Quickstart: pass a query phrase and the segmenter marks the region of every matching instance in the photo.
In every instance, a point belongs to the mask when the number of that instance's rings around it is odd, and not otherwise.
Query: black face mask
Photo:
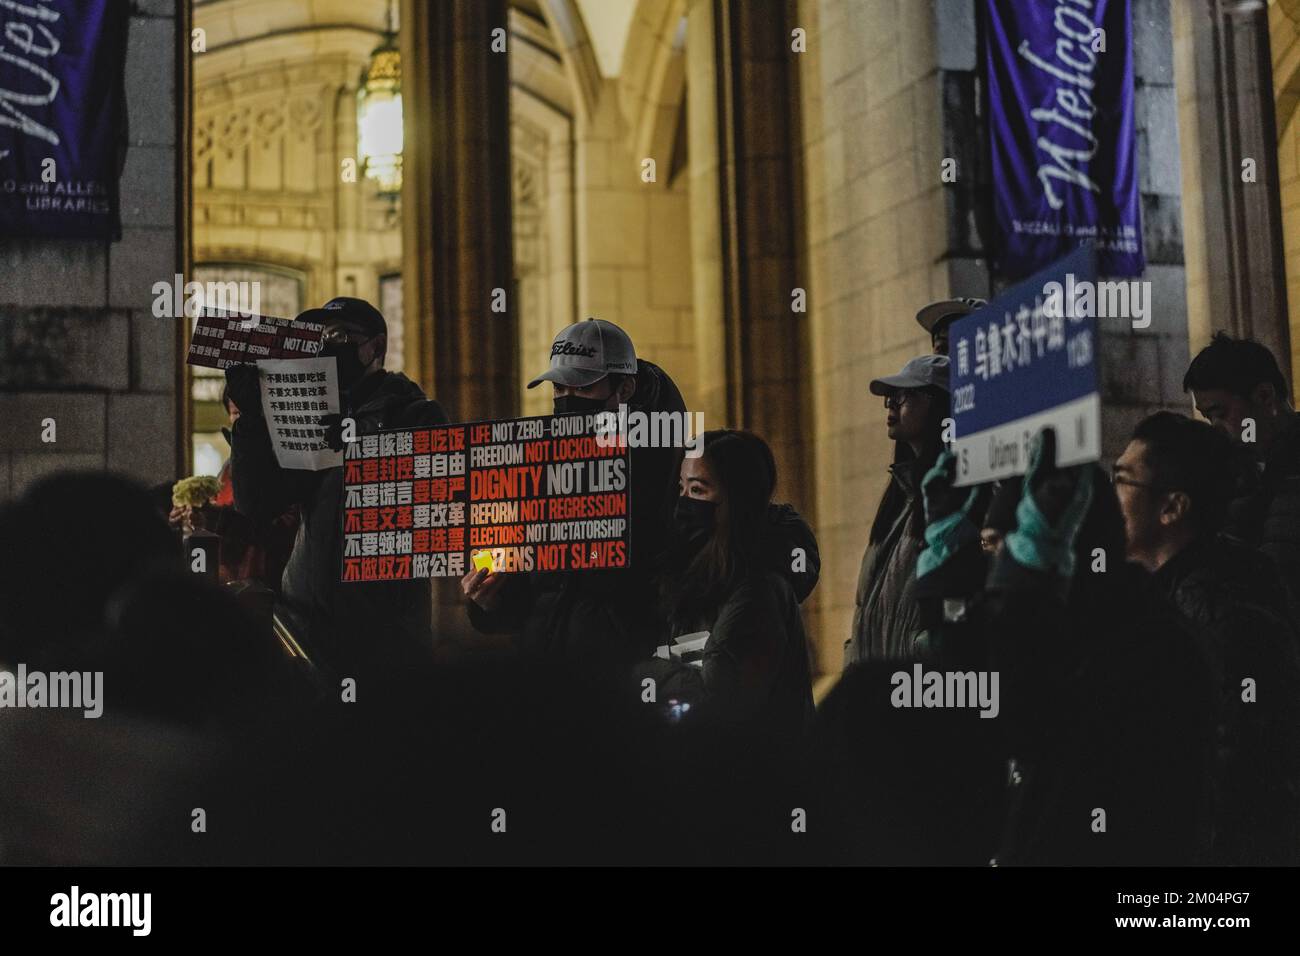
[[[229,446],[233,447],[232,434],[231,428],[227,427],[222,427],[220,431]]]
[[[691,541],[701,540],[711,535],[714,529],[718,506],[716,502],[690,497],[682,496],[677,499],[674,509],[673,517],[674,525],[679,535],[686,540]]]
[[[565,395],[554,398],[554,414],[563,414],[578,413],[589,414],[605,410],[607,399],[581,397],[572,395]]]
[[[339,383],[340,390],[346,391],[364,376],[365,368],[359,357],[359,346],[355,343],[350,341],[326,343],[319,354],[322,356],[335,358],[338,369]]]

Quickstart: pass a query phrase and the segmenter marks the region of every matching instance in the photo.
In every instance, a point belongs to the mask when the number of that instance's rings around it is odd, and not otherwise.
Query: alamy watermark
[[[261,314],[260,281],[184,282],[183,274],[175,274],[172,281],[160,280],[151,287],[154,298],[151,313],[158,318],[197,317],[201,311],[220,310],[225,313],[233,313],[255,317]],[[249,321],[256,324],[255,318]]]
[[[25,664],[19,663],[14,671],[0,669],[0,708],[34,708],[81,709],[85,718],[92,719],[100,717],[103,711],[103,699],[102,694],[103,672],[53,672],[29,671]]]
[[[51,896],[50,926],[58,928],[99,927],[126,927],[132,929],[132,934],[137,937],[150,935],[152,894],[147,892],[117,893],[83,893],[78,885],[72,885],[68,893],[57,893]]]
[[[892,707],[899,708],[979,708],[981,718],[997,718],[999,711],[999,671],[926,671],[920,663],[915,663],[911,671],[897,671],[890,678],[894,688],[890,696]]]
[[[655,448],[681,447],[685,449],[685,458],[697,458],[703,453],[704,412],[643,411],[630,409],[627,404],[620,404],[617,412],[611,411],[600,412],[595,417],[595,438],[600,447],[610,447],[621,443],[630,448],[650,447]]]
[[[1047,282],[1043,287],[1043,313],[1049,317],[1077,319],[1090,318],[1118,318],[1131,319],[1133,329],[1145,329],[1151,325],[1151,282],[1144,280],[1124,280],[1106,281],[1076,280],[1073,273],[1067,273],[1064,285],[1057,281]]]

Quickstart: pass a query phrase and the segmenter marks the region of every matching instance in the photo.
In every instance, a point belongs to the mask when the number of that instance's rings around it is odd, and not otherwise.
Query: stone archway
[[[625,50],[619,86],[620,107],[628,127],[628,144],[633,154],[639,156],[672,157],[686,90],[686,0],[639,0]]]

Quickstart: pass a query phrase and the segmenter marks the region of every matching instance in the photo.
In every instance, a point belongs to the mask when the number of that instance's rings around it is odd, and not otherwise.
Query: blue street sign
[[[1098,460],[1101,452],[1100,399],[1097,359],[1098,337],[1093,308],[1077,308],[1082,294],[1090,304],[1096,285],[1096,263],[1093,249],[1083,247],[1010,289],[982,309],[954,322],[949,336],[950,374],[958,485],[968,485],[1025,473],[1030,440],[1044,426],[1053,426],[1057,434],[1057,464],[1064,466]]]

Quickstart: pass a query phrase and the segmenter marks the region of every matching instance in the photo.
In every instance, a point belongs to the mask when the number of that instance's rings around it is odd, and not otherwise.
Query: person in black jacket
[[[859,571],[851,631],[844,645],[845,668],[869,660],[902,658],[910,655],[921,629],[920,610],[915,596],[916,560],[923,547],[925,523],[920,482],[942,451],[944,424],[950,413],[948,357],[929,355],[911,359],[897,375],[875,379],[868,385],[872,394],[884,397],[888,435],[895,443],[894,463],[890,467],[890,478],[871,525],[867,547]]]
[[[1230,438],[1239,449],[1238,484],[1224,533],[1260,550],[1273,559],[1290,594],[1293,610],[1300,608],[1300,417],[1292,408],[1291,393],[1272,353],[1263,344],[1218,332],[1190,364],[1183,381],[1184,390],[1192,392],[1198,412]]]
[[[1006,737],[1013,764],[1006,836],[997,859],[1002,863],[1069,865],[1184,865],[1204,861],[1209,837],[1209,777],[1212,764],[1216,698],[1205,648],[1195,632],[1162,600],[1145,571],[1124,559],[1123,518],[1104,471],[1096,466],[1055,467],[1055,434],[1048,429],[1034,440],[1016,522],[995,559],[989,576],[991,665],[1001,673]]]
[[[1000,675],[1000,749],[1006,764],[1003,831],[992,861],[999,865],[1184,865],[1206,861],[1210,835],[1210,789],[1217,699],[1206,647],[1200,635],[1163,598],[1143,568],[1125,560],[1124,523],[1106,473],[1096,465],[1056,468],[1054,433],[1048,428],[1033,440],[1027,476],[1003,482],[989,512],[1014,512],[1014,523],[991,549],[986,587],[980,592],[970,576],[981,573],[979,530],[961,514],[971,489],[952,489],[957,461],[946,451],[925,479],[927,551],[919,559],[918,595],[944,610],[928,617],[930,658],[942,668],[986,668]]]
[[[279,467],[260,401],[257,367],[237,364],[226,371],[231,396],[242,412],[232,431],[231,470],[236,509],[256,520],[270,520],[295,503],[301,506],[301,522],[282,581],[282,604],[276,608],[317,665],[336,677],[354,677],[363,670],[390,670],[432,651],[431,592],[427,581],[341,583],[343,468],[312,472]],[[323,355],[336,358],[343,414],[328,423],[327,438],[341,449],[342,419],[353,418],[357,436],[386,429],[444,425],[449,419],[442,408],[404,375],[385,371],[386,322],[376,308],[356,298],[339,297],[297,318],[326,326]]]
[[[769,446],[755,434],[737,430],[706,431],[702,456],[683,460],[680,493],[673,514],[678,541],[662,584],[671,640],[690,635],[705,638],[699,660],[671,657],[648,662],[639,669],[640,676],[655,679],[657,701],[701,710],[716,721],[760,727],[790,739],[805,732],[813,714],[808,650],[796,592],[783,570],[798,563],[796,555],[785,554],[774,568],[770,546],[765,542],[771,499],[776,483],[776,464]]]
[[[553,572],[491,573],[479,568],[461,579],[471,625],[482,633],[510,635],[526,658],[575,673],[593,691],[606,691],[625,699],[630,695],[627,679],[635,663],[652,653],[663,624],[657,617],[654,570],[666,546],[673,496],[682,449],[669,447],[632,447],[629,511],[630,564],[627,568]],[[675,384],[661,368],[637,356],[629,335],[616,325],[598,318],[570,325],[558,333],[551,348],[550,368],[529,383],[530,389],[548,380],[553,385],[555,413],[617,411],[621,403],[636,411],[686,413],[685,404]]]
[[[1129,557],[1152,572],[1158,587],[1190,622],[1204,632],[1215,677],[1220,689],[1220,719],[1215,767],[1212,863],[1249,865],[1294,863],[1300,846],[1300,791],[1297,772],[1300,743],[1300,659],[1286,595],[1273,564],[1266,556],[1219,536],[1233,486],[1229,440],[1211,426],[1166,411],[1143,420],[1115,465],[1114,482],[1125,521]]]

